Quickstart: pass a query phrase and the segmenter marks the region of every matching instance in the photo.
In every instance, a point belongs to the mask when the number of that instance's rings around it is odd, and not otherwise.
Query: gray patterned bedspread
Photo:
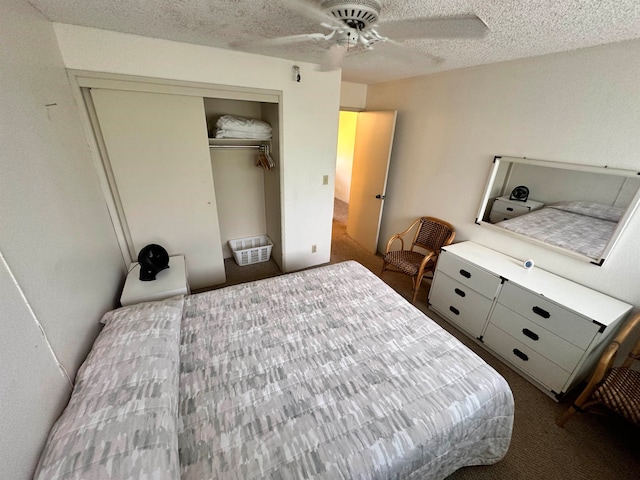
[[[356,262],[348,262],[186,297],[181,346],[179,446],[182,480],[223,479],[334,479],[443,478],[462,466],[495,463],[505,455],[511,438],[514,399],[505,380],[471,351]]]
[[[106,313],[102,320],[105,326],[95,342],[87,358],[77,373],[75,386],[69,403],[51,431],[34,476],[35,480],[71,479],[84,480],[117,479],[179,479],[180,472],[178,456],[177,425],[180,327],[184,301],[183,296],[166,300],[125,307]]]
[[[146,479],[151,480],[268,479],[441,479],[463,466],[496,463],[506,454],[511,438],[514,403],[508,384],[492,368],[362,266],[352,261],[205,293],[120,308],[104,315],[105,326],[78,374],[70,402],[49,435],[35,475],[36,480],[71,479]]]
[[[524,215],[500,222],[495,225],[514,232],[581,254],[593,259],[599,259],[612,236],[623,209],[584,202],[568,202],[557,205],[551,205]]]

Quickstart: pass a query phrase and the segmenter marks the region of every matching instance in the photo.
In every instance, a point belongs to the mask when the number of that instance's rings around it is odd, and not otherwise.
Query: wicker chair
[[[556,422],[559,426],[563,426],[576,412],[581,412],[594,407],[604,407],[608,411],[612,411],[640,427],[640,371],[632,369],[634,361],[640,360],[640,337],[621,367],[612,367],[616,355],[622,343],[640,322],[640,313],[638,313],[625,324],[611,344],[607,347],[602,355],[588,384],[572,405]]]
[[[455,236],[455,231],[452,225],[442,220],[432,217],[422,217],[415,220],[406,230],[391,237],[387,243],[381,275],[387,270],[389,266],[395,267],[392,271],[398,271],[411,276],[413,283],[413,294],[412,303],[415,303],[420,286],[424,276],[429,271],[433,272],[441,247],[451,244]],[[417,230],[410,245],[406,250],[404,239],[417,225]],[[396,240],[400,240],[400,250],[391,250],[392,245]],[[416,246],[426,252],[424,253],[415,250]]]

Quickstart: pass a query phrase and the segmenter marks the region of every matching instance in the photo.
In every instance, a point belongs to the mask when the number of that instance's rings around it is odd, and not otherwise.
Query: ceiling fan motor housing
[[[343,22],[349,27],[358,31],[362,31],[370,27],[378,22],[381,3],[375,0],[325,0],[321,5],[324,10],[335,18]]]

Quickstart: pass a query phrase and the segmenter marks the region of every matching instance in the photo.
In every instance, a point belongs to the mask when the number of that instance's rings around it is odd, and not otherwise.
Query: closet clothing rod
[[[254,149],[258,149],[260,153],[259,154],[257,166],[261,166],[267,170],[271,170],[275,165],[275,163],[272,158],[269,152],[269,144],[253,145],[238,145],[210,144],[208,148],[233,148]]]
[[[253,148],[262,149],[267,147],[264,145],[209,145],[209,148],[245,148],[243,149],[251,148],[249,149]]]

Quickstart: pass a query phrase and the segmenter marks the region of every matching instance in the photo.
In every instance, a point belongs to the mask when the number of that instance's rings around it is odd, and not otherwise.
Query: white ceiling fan
[[[325,41],[328,47],[322,63],[323,70],[339,67],[347,54],[365,53],[374,49],[374,45],[381,42],[393,48],[393,55],[409,58],[411,51],[400,42],[405,40],[420,39],[465,39],[482,38],[488,31],[488,27],[479,17],[472,15],[439,18],[425,17],[386,21],[379,19],[383,3],[379,0],[324,0],[318,4],[308,0],[287,0],[283,2],[290,8],[318,21],[320,26],[328,30],[327,34],[318,32],[272,38],[254,42],[263,45],[283,45],[311,41]],[[444,61],[440,57],[422,54],[435,64]],[[411,57],[415,61],[415,52]]]

